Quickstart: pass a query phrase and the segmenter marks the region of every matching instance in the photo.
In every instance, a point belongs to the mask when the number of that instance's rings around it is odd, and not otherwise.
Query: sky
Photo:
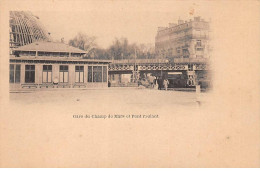
[[[75,36],[79,31],[88,35],[97,37],[97,43],[99,47],[106,48],[110,46],[116,37],[119,38],[124,37],[128,38],[129,43],[148,44],[155,44],[155,36],[157,32],[157,28],[161,26],[168,26],[168,23],[176,22],[180,18],[184,20],[192,19],[195,16],[200,16],[209,21],[211,14],[209,4],[204,2],[196,1],[196,3],[193,1],[150,1],[146,0],[136,1],[118,1],[114,0],[100,1],[54,1],[48,1],[39,3],[30,3],[25,9],[32,11],[33,14],[39,17],[41,22],[50,33],[53,40],[59,40],[63,37],[66,43]]]

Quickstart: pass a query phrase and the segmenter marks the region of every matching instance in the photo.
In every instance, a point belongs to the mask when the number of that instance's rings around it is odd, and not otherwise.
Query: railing
[[[127,59],[129,60],[112,60],[112,64],[136,64],[134,63],[139,64],[157,64],[161,63],[162,64],[168,63],[170,62],[166,59],[135,59],[137,60],[131,59]],[[208,59],[206,58],[174,58],[173,61],[171,60],[173,63],[207,63],[208,61]]]
[[[25,56],[15,57],[14,55],[10,55],[10,59],[29,59],[48,60],[66,60],[77,61],[81,61],[96,62],[94,61],[107,62],[113,64],[158,64],[177,63],[206,63],[210,60],[206,58],[175,58],[172,60],[171,58],[170,62],[168,59],[134,59],[116,60],[111,60],[93,59],[85,59],[77,57],[62,57],[44,56]]]
[[[208,62],[208,59],[206,58],[174,58],[173,62],[176,63],[204,63]]]
[[[132,64],[137,63],[135,64],[152,63],[168,63],[168,60],[166,59],[127,59],[123,60],[112,60],[112,64]]]
[[[41,60],[63,60],[80,61],[84,61],[93,62],[91,61],[95,62],[97,61],[104,62],[108,62],[108,63],[112,62],[111,60],[95,59],[88,59],[81,57],[72,57],[74,56],[67,57],[63,56],[65,57],[57,56],[27,56],[27,55],[25,56],[21,55],[18,57],[14,55],[10,55],[10,59],[21,59],[28,60],[32,59],[36,60],[34,59]]]

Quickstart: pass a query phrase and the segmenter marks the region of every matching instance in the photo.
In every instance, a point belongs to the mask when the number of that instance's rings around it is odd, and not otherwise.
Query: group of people
[[[163,86],[164,88],[167,92],[169,83],[168,79],[156,79],[158,78],[154,79],[153,85],[154,89],[162,90]]]

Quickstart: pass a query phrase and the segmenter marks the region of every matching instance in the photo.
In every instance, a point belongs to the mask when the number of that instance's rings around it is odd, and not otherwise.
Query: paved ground
[[[244,162],[244,155],[251,160],[258,157],[253,156],[256,147],[255,134],[245,130],[251,130],[255,118],[247,117],[250,113],[246,115],[237,115],[232,107],[233,112],[218,107],[217,103],[209,108],[212,99],[209,93],[202,93],[198,99],[195,92],[165,91],[130,88],[110,88],[108,89],[94,89],[90,90],[76,89],[54,89],[46,91],[30,91],[10,93],[9,105],[3,107],[6,114],[1,116],[1,124],[2,136],[0,149],[1,153],[5,157],[0,160],[5,166],[20,167],[121,167],[210,167],[218,166],[227,167],[234,165],[239,166],[248,166]],[[85,118],[81,119],[73,118],[73,115],[110,115],[158,115],[158,118],[144,118],[90,119]],[[200,99],[200,107],[196,101]],[[242,140],[240,134],[244,135]]]
[[[198,97],[195,92],[169,91],[148,89],[130,88],[109,88],[107,89],[56,89],[34,90],[30,91],[30,90],[14,92],[10,93],[10,101],[11,103],[27,105],[34,104],[47,104],[70,105],[84,105],[85,107],[98,106],[108,106],[114,108],[121,108],[138,109],[147,108],[151,110],[155,110],[158,108],[190,107],[197,106]],[[200,93],[200,100],[206,103],[207,93]]]
[[[195,92],[170,91],[149,89],[127,88],[109,88],[107,89],[49,89],[44,91],[40,90],[32,91],[28,90],[23,92],[10,93],[10,103],[16,106],[28,106],[28,108],[35,108],[37,105],[40,110],[51,110],[64,111],[70,113],[69,115],[76,114],[91,114],[89,115],[98,114],[139,114],[149,114],[160,115],[160,117],[166,117],[169,113],[174,111],[175,114],[189,112],[197,110],[199,105],[197,101],[199,100],[201,105],[206,106],[207,102],[207,93],[201,93],[199,99]]]

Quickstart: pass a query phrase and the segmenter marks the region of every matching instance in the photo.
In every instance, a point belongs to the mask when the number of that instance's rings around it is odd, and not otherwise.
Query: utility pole
[[[135,51],[134,64],[134,70],[136,70],[136,49],[135,47]]]
[[[136,80],[137,76],[136,69],[136,49],[135,47],[135,51],[134,62],[134,82],[138,81]]]
[[[138,74],[136,62],[137,55],[136,54],[136,47],[135,49],[134,62],[133,76],[133,81],[136,82],[137,82],[137,78],[138,80],[137,76]]]

